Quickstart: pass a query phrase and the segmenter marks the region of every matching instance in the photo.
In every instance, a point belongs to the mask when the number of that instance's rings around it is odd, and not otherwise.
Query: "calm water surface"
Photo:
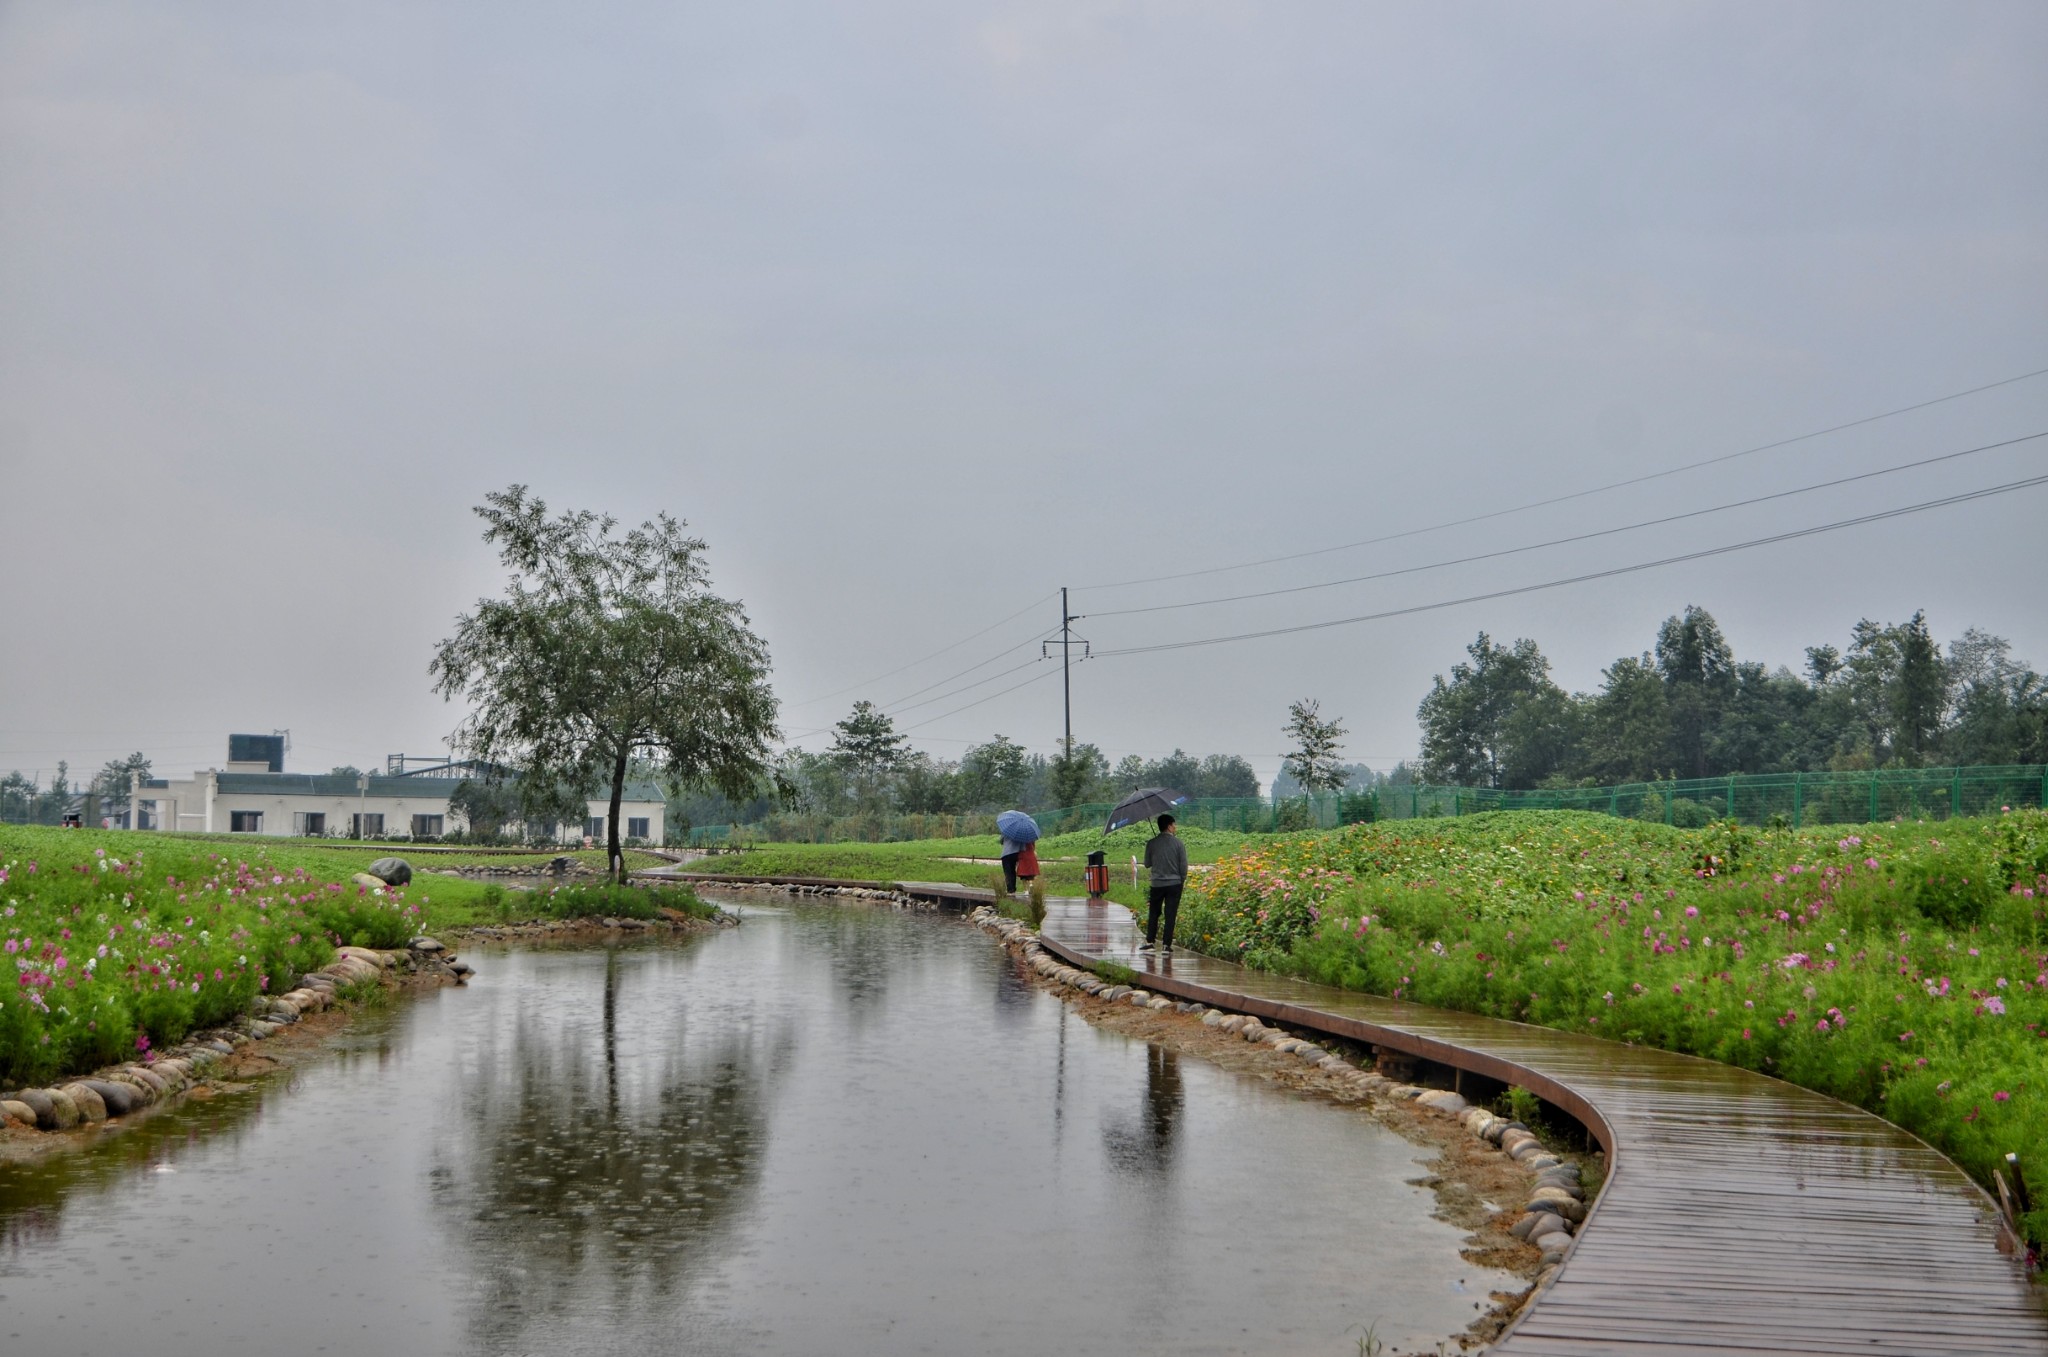
[[[1349,1112],[1090,1027],[1019,978],[999,947],[959,920],[878,908],[754,906],[742,927],[682,944],[472,953],[480,973],[466,990],[437,990],[354,1024],[328,1055],[236,1094],[184,1104],[37,1168],[0,1166],[0,1352],[43,1355],[143,1349],[163,1357],[289,1352],[826,1354],[1255,1353],[1350,1354],[1369,1323],[1391,1344],[1428,1343],[1463,1328],[1501,1278],[1458,1260],[1459,1231],[1432,1219],[1416,1148]]]

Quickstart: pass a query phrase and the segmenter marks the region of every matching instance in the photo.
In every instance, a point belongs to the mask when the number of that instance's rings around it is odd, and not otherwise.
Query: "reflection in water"
[[[1049,1304],[1066,1331],[1132,1352],[1330,1354],[1376,1318],[1383,1341],[1424,1348],[1470,1319],[1472,1296],[1490,1283],[1457,1256],[1459,1232],[1432,1218],[1412,1147],[1355,1115],[1085,1024],[969,925],[890,909],[751,909],[743,926],[693,941],[598,948],[485,947],[472,987],[423,993],[352,1027],[335,1054],[248,1090],[155,1115],[84,1153],[0,1173],[0,1353],[127,1350],[144,1334],[153,1357],[264,1357],[282,1351],[398,1350],[427,1357],[688,1352],[694,1357],[919,1352],[1021,1357],[1046,1350]],[[1348,1191],[1326,1191],[1337,1164]]]
[[[1159,1046],[1146,1046],[1146,1079],[1143,1103],[1135,1124],[1128,1118],[1109,1124],[1102,1133],[1110,1167],[1120,1174],[1137,1178],[1155,1178],[1163,1181],[1171,1176],[1178,1128],[1182,1114],[1184,1097],[1177,1053]]]
[[[515,1349],[537,1326],[550,1332],[565,1321],[674,1311],[706,1266],[728,1248],[728,1231],[758,1183],[768,1140],[768,1091],[792,1037],[786,1031],[765,1043],[744,1031],[721,1032],[700,1043],[683,1038],[664,1051],[620,1035],[621,954],[614,948],[605,957],[600,995],[572,992],[547,1011],[523,1010],[503,1047],[480,1052],[485,1064],[467,1081],[453,1143],[436,1156],[429,1175],[441,1223],[467,1257],[471,1279],[468,1327],[481,1352]],[[595,1000],[601,1017],[595,1034],[575,1020],[576,1009]]]

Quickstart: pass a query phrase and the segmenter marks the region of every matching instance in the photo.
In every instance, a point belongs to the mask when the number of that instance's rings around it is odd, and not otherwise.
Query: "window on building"
[[[230,815],[230,831],[237,833],[260,833],[262,825],[262,812],[252,811],[232,811]]]
[[[424,814],[414,814],[411,818],[411,832],[414,839],[429,838],[438,838],[443,832],[444,817],[440,815]]]
[[[384,832],[384,815],[380,813],[351,815],[351,838],[363,839],[381,836]]]
[[[294,832],[301,836],[323,836],[326,832],[326,817],[324,813],[316,812],[295,812],[294,817]]]
[[[646,839],[649,835],[650,817],[629,817],[627,821],[627,831],[628,837]]]
[[[591,816],[586,819],[585,836],[596,840],[606,838],[606,817]]]

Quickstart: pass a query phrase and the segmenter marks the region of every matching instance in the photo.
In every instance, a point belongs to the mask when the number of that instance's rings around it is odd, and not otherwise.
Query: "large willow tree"
[[[550,518],[545,503],[515,484],[476,508],[511,575],[503,599],[481,599],[440,645],[430,668],[437,692],[475,704],[454,741],[470,757],[518,767],[520,809],[529,820],[554,817],[598,787],[609,787],[608,858],[614,878],[624,879],[619,814],[629,768],[645,763],[657,769],[672,791],[711,786],[736,799],[752,794],[769,771],[769,746],[778,736],[767,649],[738,605],[711,593],[703,541],[685,535],[683,523],[664,514],[618,536],[614,518],[572,510]]]

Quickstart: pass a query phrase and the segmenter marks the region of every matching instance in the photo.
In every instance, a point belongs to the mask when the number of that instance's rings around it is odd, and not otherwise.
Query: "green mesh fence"
[[[1517,791],[1421,785],[1383,786],[1369,793],[1335,793],[1273,801],[1262,798],[1197,798],[1174,808],[1182,825],[1256,834],[1332,827],[1361,821],[1448,817],[1500,810],[1583,810],[1692,828],[1729,818],[1755,826],[1781,824],[1789,827],[1995,814],[2005,807],[2048,805],[2048,764],[1744,775],[1583,788]],[[776,818],[746,831],[753,838],[812,842],[946,838],[993,832],[991,815]],[[1103,826],[1113,803],[1102,802],[1031,812],[1047,835]],[[717,847],[729,842],[732,826],[695,826],[688,837],[692,846]]]
[[[1691,827],[1729,818],[1749,825],[1817,825],[1996,814],[2004,807],[2048,805],[2048,764],[1744,775],[1665,781],[1594,788],[1516,791],[1476,788],[1382,788],[1379,793],[1382,818],[1416,818],[1516,809],[1574,809]]]

